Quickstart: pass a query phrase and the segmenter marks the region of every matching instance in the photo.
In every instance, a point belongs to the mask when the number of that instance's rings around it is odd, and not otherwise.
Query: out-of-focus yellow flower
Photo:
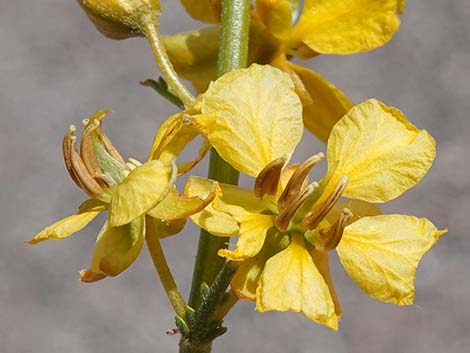
[[[93,282],[108,276],[116,276],[132,264],[142,247],[146,232],[152,232],[161,238],[177,233],[182,229],[188,216],[203,209],[215,196],[215,191],[203,200],[197,197],[189,198],[179,194],[173,186],[177,175],[177,168],[173,161],[150,160],[142,164],[133,158],[126,163],[101,128],[101,121],[109,111],[100,111],[91,118],[84,121],[85,128],[81,139],[80,152],[76,149],[75,126],[71,126],[63,141],[64,160],[68,171],[73,180],[90,198],[80,206],[77,214],[65,218],[47,227],[34,236],[28,243],[35,244],[48,239],[61,240],[81,230],[101,212],[108,211],[109,216],[97,239],[90,268],[81,272],[81,281]]]
[[[254,65],[248,69],[236,71],[217,80],[200,99],[201,114],[187,118],[205,134],[212,145],[227,162],[240,171],[256,177],[254,192],[236,186],[220,184],[201,178],[191,178],[184,189],[187,196],[205,198],[217,185],[218,197],[202,211],[190,217],[194,222],[212,234],[224,237],[239,236],[235,249],[220,250],[219,254],[233,261],[241,261],[240,267],[232,282],[232,287],[240,298],[255,300],[259,311],[275,310],[300,312],[315,321],[336,329],[341,311],[329,272],[328,251],[337,249],[341,261],[348,273],[366,293],[380,300],[401,305],[410,304],[414,297],[414,275],[420,259],[445,231],[440,231],[427,219],[401,215],[380,215],[380,211],[373,203],[381,203],[394,199],[419,182],[429,169],[435,156],[435,141],[428,133],[413,126],[401,112],[373,99],[364,102],[351,109],[333,128],[327,147],[328,171],[320,183],[307,184],[307,173],[325,157],[321,152],[301,164],[284,168],[300,138],[301,122],[300,102],[287,75],[274,68]],[[342,195],[352,200],[340,202]]]
[[[353,104],[340,90],[318,73],[304,67],[290,63],[287,58],[292,55],[306,60],[318,54],[351,54],[374,49],[383,45],[390,39],[399,26],[399,20],[396,14],[404,11],[404,0],[349,0],[345,1],[329,0],[308,0],[301,9],[298,0],[257,0],[251,19],[249,59],[250,63],[270,64],[288,72],[295,84],[296,90],[304,105],[303,116],[305,127],[323,141],[327,141],[330,132],[335,123],[352,108]],[[211,80],[215,79],[218,43],[218,27],[213,27],[166,37],[164,42],[173,65],[181,76],[192,81],[198,91],[204,91]],[[220,5],[220,0],[189,1],[181,0],[185,7],[193,18],[206,22],[215,23]]]

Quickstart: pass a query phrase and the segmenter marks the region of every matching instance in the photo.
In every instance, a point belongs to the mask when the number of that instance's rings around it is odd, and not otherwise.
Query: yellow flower
[[[314,182],[307,186],[307,176],[310,170],[325,157],[321,152],[299,165],[284,167],[300,138],[302,128],[300,104],[289,76],[272,67],[254,65],[248,69],[233,72],[214,82],[202,97],[200,107],[202,114],[190,117],[191,123],[201,129],[220,156],[237,169],[256,178],[254,192],[231,185],[217,184],[218,197],[202,211],[190,217],[194,222],[216,236],[239,236],[236,246],[233,250],[221,250],[219,254],[233,261],[243,261],[231,285],[240,298],[255,300],[259,311],[275,310],[300,312],[315,321],[336,329],[341,311],[329,272],[328,251],[336,249],[344,268],[365,292],[377,299],[401,305],[410,305],[414,297],[414,275],[420,259],[445,231],[440,231],[427,219],[401,215],[380,215],[380,211],[373,203],[381,203],[394,199],[416,184],[427,172],[435,158],[435,141],[428,133],[413,126],[401,112],[374,99],[366,101],[352,108],[333,128],[327,145],[328,171],[320,183]],[[213,189],[215,182],[200,178],[190,178],[184,192],[189,197],[206,197]],[[339,201],[342,195],[352,200]]]
[[[323,141],[327,141],[330,132],[335,123],[352,108],[353,104],[340,90],[318,73],[304,67],[288,62],[287,56],[296,56],[305,60],[319,54],[351,54],[374,49],[383,45],[389,40],[398,28],[399,20],[396,14],[404,11],[404,0],[341,0],[307,0],[302,10],[298,8],[299,0],[257,0],[251,22],[249,59],[250,63],[271,64],[288,73],[294,82],[304,107],[303,116],[305,127]],[[211,27],[167,37],[164,42],[173,65],[179,74],[192,81],[197,90],[204,91],[211,80],[215,79],[218,43],[218,27]],[[215,23],[220,15],[220,1],[208,0],[181,0],[186,9],[193,18],[206,22]],[[300,14],[299,20],[294,24],[294,19]]]
[[[80,145],[80,153],[76,148],[75,126],[71,126],[63,141],[63,150],[66,167],[72,179],[90,198],[80,205],[77,214],[65,218],[47,227],[34,236],[28,243],[35,244],[48,239],[61,240],[81,230],[101,212],[108,211],[109,216],[97,239],[90,268],[81,272],[81,280],[87,282],[97,281],[107,276],[116,276],[130,266],[138,255],[146,236],[151,232],[161,238],[177,233],[182,229],[188,216],[203,209],[215,196],[215,191],[203,200],[197,197],[189,198],[179,194],[173,186],[177,175],[177,168],[173,161],[164,162],[157,160],[150,160],[143,164],[131,158],[127,164],[101,129],[101,121],[109,111],[100,111],[90,119],[84,121],[85,126]]]

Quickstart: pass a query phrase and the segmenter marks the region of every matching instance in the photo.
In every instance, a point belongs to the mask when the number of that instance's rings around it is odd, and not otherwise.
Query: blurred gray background
[[[100,219],[78,234],[62,242],[51,241],[32,247],[22,243],[45,226],[75,211],[85,195],[68,179],[61,156],[61,139],[69,124],[76,123],[99,109],[110,108],[114,111],[104,128],[124,155],[145,159],[157,127],[174,109],[151,90],[140,86],[137,81],[158,75],[149,49],[143,39],[112,41],[104,38],[96,31],[73,0],[14,1],[0,0],[0,196],[2,233],[0,239],[0,353],[122,353],[175,352],[178,338],[165,335],[166,330],[173,327],[172,312],[146,252],[142,253],[135,265],[118,277],[90,285],[78,282],[78,271],[88,265],[96,235],[102,223]],[[419,127],[429,130],[438,142],[438,155],[432,170],[417,187],[385,207],[385,211],[429,217],[440,228],[449,227],[449,232],[424,258],[417,273],[415,306],[401,307],[380,303],[364,295],[334,260],[334,277],[344,310],[339,333],[335,333],[297,314],[257,313],[252,303],[242,302],[226,319],[230,332],[215,342],[214,352],[314,353],[319,352],[351,353],[390,352],[431,353],[468,351],[470,344],[470,237],[468,224],[470,207],[469,159],[470,65],[470,0],[428,0],[408,2],[401,29],[388,45],[371,53],[349,56],[320,56],[307,64],[326,76],[356,102],[373,96],[400,108]],[[196,228],[189,226],[182,235],[163,241],[181,290],[188,293],[197,238]],[[200,26],[187,18],[178,1],[163,0],[162,32],[170,34]],[[326,148],[307,133],[294,159],[300,160]],[[194,173],[205,176],[206,161]]]

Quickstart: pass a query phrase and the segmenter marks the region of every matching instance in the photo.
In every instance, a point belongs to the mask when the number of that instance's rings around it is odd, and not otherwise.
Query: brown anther
[[[343,192],[346,187],[348,180],[348,176],[343,176],[338,183],[332,193],[328,196],[326,200],[314,207],[314,209],[306,216],[302,222],[302,225],[309,229],[313,229],[317,227],[319,223],[323,220],[337,202],[341,196]]]
[[[103,190],[96,180],[92,176],[87,169],[75,146],[76,139],[74,136],[71,140],[70,149],[70,158],[72,166],[72,169],[76,176],[83,190],[90,196],[95,196],[101,194]]]
[[[95,119],[92,123],[87,125],[82,135],[80,147],[80,154],[83,161],[88,171],[93,178],[99,182],[101,173],[103,173],[96,158],[94,144],[97,137],[97,131],[100,127],[100,122]]]
[[[65,135],[63,139],[63,155],[66,168],[70,176],[75,183],[81,188],[82,188],[82,186],[79,181],[78,178],[75,173],[72,166],[71,156],[71,152],[73,147],[73,142],[76,138],[74,135],[76,128],[74,125],[70,125],[69,130]]]
[[[326,251],[334,249],[337,247],[342,237],[345,228],[353,216],[352,212],[346,208],[342,210],[341,214],[336,222],[331,226],[327,228],[320,230],[320,234],[324,242],[323,243],[319,250],[323,250]]]
[[[254,192],[257,198],[262,199],[265,194],[275,195],[277,191],[282,170],[287,160],[287,157],[281,157],[269,163],[258,175],[255,182],[254,188]]]
[[[308,159],[298,167],[298,169],[294,172],[285,188],[278,201],[281,210],[291,203],[294,198],[296,198],[302,188],[303,184],[306,179],[308,174],[314,166],[320,162],[325,157],[323,153],[319,153],[314,155]]]
[[[111,141],[104,132],[101,128],[98,131],[98,135],[102,144],[107,152],[117,161],[124,167],[126,164],[125,160],[123,158],[118,151],[111,142]]]
[[[295,197],[290,204],[285,207],[276,218],[275,223],[279,230],[283,231],[287,230],[290,222],[295,214],[305,201],[313,192],[318,185],[319,184],[315,182],[311,184]]]

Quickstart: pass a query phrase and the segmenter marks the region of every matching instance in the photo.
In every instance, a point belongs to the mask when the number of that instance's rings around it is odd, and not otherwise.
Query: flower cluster
[[[295,0],[257,0],[251,12],[249,67],[231,72],[215,80],[215,65],[222,2],[215,0],[181,0],[192,18],[214,24],[202,30],[165,37],[163,42],[168,52],[158,56],[159,45],[154,47],[157,56],[165,62],[168,58],[178,73],[192,81],[201,94],[194,100],[175,84],[165,93],[180,97],[185,108],[165,121],[158,129],[147,161],[143,164],[131,158],[126,162],[102,130],[102,120],[108,112],[99,112],[85,121],[79,151],[76,146],[75,126],[70,127],[63,140],[65,165],[72,179],[89,197],[75,214],[48,226],[28,242],[33,244],[49,239],[63,239],[82,229],[101,212],[108,212],[108,219],[98,236],[90,267],[81,272],[81,280],[91,282],[119,274],[132,264],[139,253],[146,238],[162,238],[179,233],[189,219],[215,237],[237,237],[236,245],[218,250],[220,256],[238,265],[238,269],[231,281],[231,287],[238,298],[255,301],[258,311],[295,311],[336,330],[342,312],[329,267],[329,251],[336,251],[345,270],[364,292],[381,301],[409,306],[414,298],[414,277],[419,261],[445,231],[439,231],[428,219],[396,214],[383,214],[377,205],[395,199],[417,184],[427,173],[435,157],[435,141],[429,133],[414,126],[402,112],[373,98],[355,105],[339,90],[319,74],[288,61],[293,56],[305,59],[321,54],[351,54],[374,49],[386,43],[399,27],[398,14],[404,11],[404,0],[358,1],[306,0],[302,9]],[[80,4],[98,29],[108,37],[119,39],[140,35],[159,40],[159,34],[153,32],[161,9],[158,1],[81,0]],[[176,177],[191,171],[211,148],[236,170],[255,178],[253,190],[190,175],[181,194],[175,187]],[[305,127],[327,143],[326,154],[319,152],[300,164],[287,165],[303,134]],[[205,140],[194,161],[178,164],[179,156],[197,135]],[[309,184],[308,177],[311,170],[326,158],[327,173]]]

